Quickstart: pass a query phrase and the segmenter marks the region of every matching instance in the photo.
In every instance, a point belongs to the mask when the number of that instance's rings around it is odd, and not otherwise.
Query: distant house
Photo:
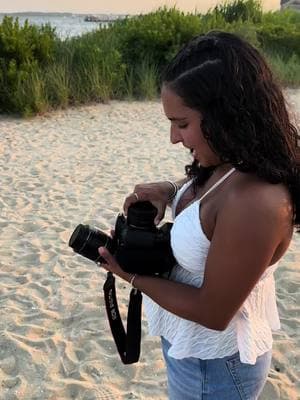
[[[91,15],[89,15],[85,17],[84,20],[84,21],[89,22],[101,22],[101,19],[98,17]]]
[[[102,14],[104,15],[89,15],[85,16],[84,21],[89,22],[96,22],[109,24],[114,22],[117,20],[126,18],[129,15],[108,15]]]
[[[291,8],[295,10],[300,11],[300,0],[281,0],[281,9]]]

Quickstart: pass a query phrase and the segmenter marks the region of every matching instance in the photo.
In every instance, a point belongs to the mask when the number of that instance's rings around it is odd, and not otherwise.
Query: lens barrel
[[[93,261],[98,262],[102,262],[103,258],[99,254],[98,249],[100,246],[107,247],[111,251],[113,248],[113,240],[108,236],[104,233],[99,230],[88,225],[79,224],[75,229],[70,238],[69,242],[69,246],[77,253]]]

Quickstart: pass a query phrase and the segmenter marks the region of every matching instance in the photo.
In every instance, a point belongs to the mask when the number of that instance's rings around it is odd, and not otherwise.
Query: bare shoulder
[[[228,188],[223,204],[220,208],[217,216],[214,234],[215,238],[227,235],[230,231],[231,239],[240,245],[237,245],[241,248],[240,240],[244,240],[248,242],[248,247],[255,251],[260,246],[265,246],[265,250],[268,248],[270,255],[273,251],[272,261],[276,261],[285,252],[289,245],[293,232],[293,207],[291,198],[288,190],[283,184],[272,184],[264,181],[253,175],[238,172]]]
[[[257,219],[267,220],[272,219],[272,225],[277,222],[292,224],[293,207],[289,191],[285,185],[281,184],[272,184],[261,179],[251,174],[241,173],[238,172],[238,174],[233,185],[232,185],[224,202],[224,209],[228,212],[242,213],[247,220],[254,218],[258,223]]]

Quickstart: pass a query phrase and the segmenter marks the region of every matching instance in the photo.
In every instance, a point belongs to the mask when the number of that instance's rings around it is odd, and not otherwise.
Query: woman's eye
[[[179,125],[177,126],[181,129],[184,129],[188,127],[188,124],[184,124],[183,125]]]

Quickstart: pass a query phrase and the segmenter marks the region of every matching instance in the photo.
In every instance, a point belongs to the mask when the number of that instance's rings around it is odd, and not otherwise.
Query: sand
[[[0,255],[0,400],[53,400],[70,399],[89,400],[148,399],[167,400],[165,369],[158,339],[146,336],[147,326],[143,319],[142,351],[139,363],[125,367],[121,362],[112,339],[105,312],[102,288],[107,273],[93,263],[73,253],[68,246],[69,237],[78,223],[92,224],[107,232],[113,227],[126,195],[131,192],[136,183],[183,177],[183,168],[190,156],[181,147],[169,144],[169,125],[158,102],[112,102],[106,105],[100,104],[60,111],[26,120],[1,116],[0,121],[1,142]],[[300,235],[295,235],[289,250],[284,257],[276,274],[279,311],[283,328],[275,334],[272,368],[261,400],[296,400],[299,396],[300,364],[300,336],[298,327],[300,320]],[[117,288],[121,314],[126,317],[129,288],[126,283],[118,281]],[[300,90],[288,90],[292,110],[300,109]]]

